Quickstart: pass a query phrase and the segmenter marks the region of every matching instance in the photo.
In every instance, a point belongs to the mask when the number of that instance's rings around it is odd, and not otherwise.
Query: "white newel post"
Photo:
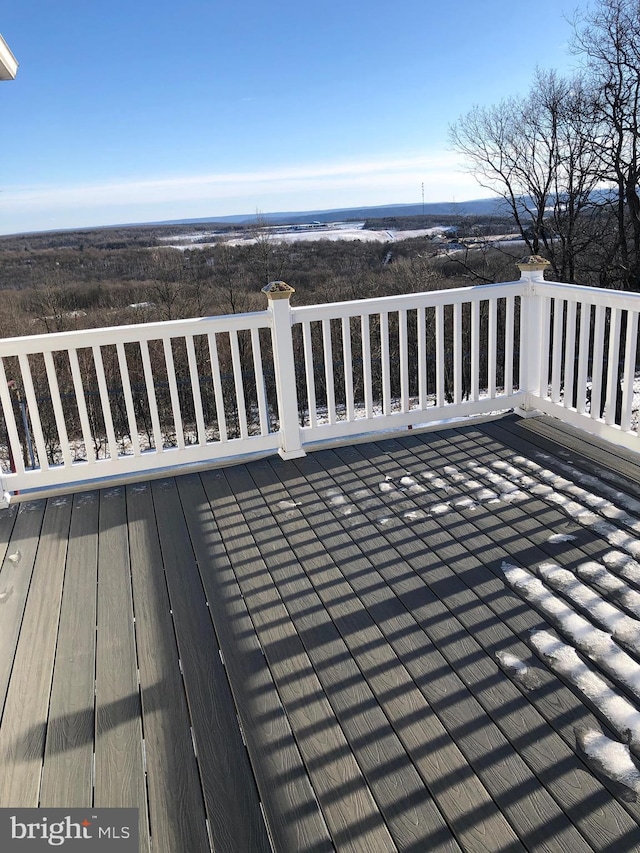
[[[536,292],[536,283],[544,282],[544,271],[551,263],[539,255],[532,255],[522,259],[517,265],[521,273],[521,282],[525,283],[525,294],[522,298],[520,325],[520,386],[525,392],[524,405],[516,410],[521,416],[529,417],[539,413],[535,408],[535,398],[540,396],[542,380],[541,373],[543,357],[548,359],[548,353],[542,353],[542,343],[544,338],[542,325],[543,309],[542,299]]]
[[[291,316],[289,299],[294,288],[281,281],[274,281],[262,288],[268,299],[268,306],[272,319],[272,340],[280,429],[280,442],[279,455],[284,459],[298,458],[307,455],[302,448],[298,409],[297,389],[293,348]]]

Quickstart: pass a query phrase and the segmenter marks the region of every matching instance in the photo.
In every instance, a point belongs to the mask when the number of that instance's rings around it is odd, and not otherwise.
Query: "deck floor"
[[[542,487],[544,469],[579,479],[607,473],[611,487],[637,498],[635,465],[612,457],[570,435],[562,445],[548,422],[505,420],[320,451],[294,461],[271,460],[14,505],[0,515],[0,806],[137,806],[144,850],[155,853],[356,851],[375,852],[632,851],[640,849],[640,806],[633,790],[595,766],[577,746],[578,732],[595,728],[616,739],[600,709],[531,650],[531,631],[550,628],[543,615],[505,581],[503,562],[527,568],[550,560],[568,569],[604,558],[612,546],[604,527],[581,525],[568,506],[533,487],[514,501],[496,487],[495,474],[516,461]],[[505,664],[507,652],[529,666],[527,678]],[[613,683],[640,710],[640,699]]]

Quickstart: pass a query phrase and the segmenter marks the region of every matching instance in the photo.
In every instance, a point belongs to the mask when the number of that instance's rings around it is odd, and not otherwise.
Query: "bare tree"
[[[282,278],[286,255],[283,245],[275,239],[272,230],[264,216],[258,212],[255,220],[251,227],[250,231],[254,245],[253,264],[258,284],[265,284]]]
[[[601,96],[597,103],[600,133],[594,136],[593,144],[600,158],[600,179],[608,184],[612,192],[602,194],[601,208],[611,212],[614,228],[607,245],[606,267],[603,271],[609,283],[631,290],[640,290],[640,198],[638,194],[640,179],[640,0],[601,0],[594,9],[577,18],[574,24],[573,50],[584,59],[587,72]]]
[[[582,76],[564,80],[553,72],[538,70],[531,92],[524,98],[511,98],[491,107],[475,107],[451,127],[450,134],[453,147],[465,156],[470,170],[482,186],[495,192],[502,198],[530,252],[535,255],[544,250],[552,264],[555,277],[564,280],[575,281],[577,256],[584,247],[577,223],[592,203],[592,193],[599,180],[597,161],[591,142],[598,121],[593,101],[593,89]]]
[[[218,313],[240,313],[251,310],[254,296],[252,289],[258,291],[257,287],[252,288],[252,280],[243,263],[239,262],[232,247],[226,241],[217,245],[214,260],[214,274],[212,282],[212,292],[213,306]]]
[[[539,72],[530,99],[532,109],[542,118],[540,131],[543,136],[547,132],[552,140],[550,164],[551,180],[550,191],[542,221],[541,241],[546,256],[551,262],[555,277],[562,281],[575,282],[578,278],[591,280],[591,268],[594,247],[601,245],[603,234],[607,230],[606,219],[602,217],[596,193],[600,180],[599,156],[592,141],[603,132],[598,108],[599,98],[598,92],[589,79],[582,75],[567,79],[560,78],[554,72]]]
[[[582,72],[568,80],[550,72],[538,71],[530,94],[523,98],[510,98],[493,107],[475,107],[451,127],[452,146],[464,155],[479,183],[502,197],[531,253],[544,252],[552,263],[553,277],[566,281],[579,280],[640,291],[640,0],[598,0],[594,6],[574,20],[573,52],[582,60]]]

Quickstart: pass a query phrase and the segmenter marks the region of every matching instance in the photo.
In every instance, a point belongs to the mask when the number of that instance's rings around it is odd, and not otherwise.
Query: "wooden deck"
[[[155,853],[230,853],[351,851],[433,853],[519,851],[635,851],[640,849],[640,806],[631,790],[593,767],[576,745],[576,730],[595,727],[616,738],[598,709],[533,653],[529,632],[549,627],[544,617],[505,582],[503,560],[526,568],[550,559],[568,568],[604,556],[611,543],[535,489],[517,502],[487,497],[484,467],[520,456],[566,475],[566,469],[615,477],[616,488],[637,497],[640,468],[566,432],[563,445],[551,422],[507,420],[321,451],[295,461],[275,459],[98,491],[25,502],[0,513],[0,806],[133,806],[139,809],[143,850]],[[499,663],[505,651],[530,665],[528,683]],[[550,533],[575,536],[558,544],[549,542]]]

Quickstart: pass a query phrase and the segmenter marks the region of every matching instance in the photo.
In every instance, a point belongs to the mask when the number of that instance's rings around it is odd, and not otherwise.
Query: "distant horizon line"
[[[250,222],[260,219],[268,220],[273,217],[280,219],[284,217],[307,217],[321,215],[327,216],[334,214],[363,213],[376,212],[412,208],[418,211],[416,215],[435,213],[443,214],[442,208],[457,208],[480,205],[495,206],[503,200],[498,197],[484,197],[465,201],[419,202],[400,202],[375,205],[357,205],[346,207],[300,210],[276,211],[266,212],[258,210],[250,214],[229,214],[153,221],[137,224],[141,226],[148,225],[162,225],[216,222]],[[128,227],[127,222],[109,227]],[[136,223],[129,223],[134,228]]]
[[[345,207],[289,211],[277,211],[265,212],[258,210],[252,213],[156,220],[147,220],[136,222],[119,222],[103,225],[74,226],[13,232],[0,235],[0,240],[4,237],[14,237],[73,232],[108,230],[123,228],[167,227],[181,225],[215,224],[242,225],[264,219],[268,225],[276,221],[280,224],[299,224],[299,220],[312,217],[319,221],[334,221],[335,216],[349,214],[362,218],[384,218],[392,216],[409,215],[415,216],[426,215],[497,215],[502,198],[493,196],[461,201],[391,203],[376,205],[360,205]]]

